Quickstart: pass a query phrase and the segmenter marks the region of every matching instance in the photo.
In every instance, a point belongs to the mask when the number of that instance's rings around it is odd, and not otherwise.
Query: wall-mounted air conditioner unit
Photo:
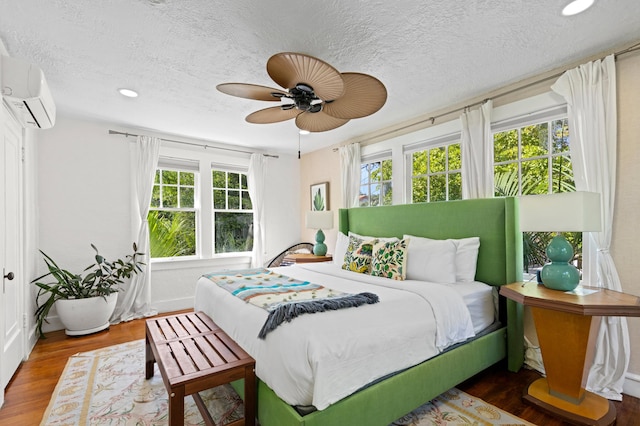
[[[4,100],[23,127],[30,127],[43,129],[50,128],[55,124],[56,108],[42,70],[36,66],[25,61],[7,56],[1,56],[0,60],[1,64],[1,83],[0,88]]]

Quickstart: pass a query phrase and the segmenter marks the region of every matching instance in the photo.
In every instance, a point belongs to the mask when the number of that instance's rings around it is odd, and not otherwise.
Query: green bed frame
[[[520,370],[524,357],[522,307],[514,302],[501,300],[501,321],[508,321],[506,326],[381,381],[347,397],[324,410],[302,416],[293,408],[284,402],[262,381],[258,380],[258,418],[262,426],[385,426],[428,401],[508,356],[508,368],[512,371]],[[481,244],[478,259],[476,280],[495,286],[522,280],[522,238],[518,226],[518,209],[517,198],[498,198],[363,208],[339,209],[340,231],[346,234],[350,231],[363,235],[383,237],[401,237],[405,234],[440,239],[479,236]],[[240,382],[234,382],[234,387],[241,393],[243,389]]]

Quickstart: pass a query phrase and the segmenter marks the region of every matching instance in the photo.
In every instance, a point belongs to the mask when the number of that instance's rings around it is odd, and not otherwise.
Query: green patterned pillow
[[[404,280],[406,277],[406,270],[405,263],[407,256],[408,239],[398,240],[400,241],[386,242],[380,242],[374,245],[371,266],[371,275],[383,277],[398,280]]]
[[[371,270],[372,251],[374,245],[379,241],[375,239],[366,241],[357,237],[349,236],[349,242],[342,267],[343,269],[355,272],[368,274]]]

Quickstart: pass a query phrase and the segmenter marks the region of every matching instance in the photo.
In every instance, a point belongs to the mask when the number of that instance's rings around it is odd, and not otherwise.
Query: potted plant
[[[52,258],[40,250],[49,272],[31,281],[39,288],[37,296],[37,308],[35,313],[38,336],[43,337],[42,327],[51,309],[55,304],[60,319],[65,327],[67,335],[82,335],[96,332],[108,328],[109,324],[109,319],[114,310],[120,285],[127,279],[141,271],[142,262],[138,258],[143,254],[137,252],[137,245],[133,243],[133,253],[128,255],[123,259],[118,259],[112,262],[100,255],[98,249],[91,243],[91,247],[95,250],[95,262],[84,269],[83,274],[74,274],[58,266]],[[52,282],[40,282],[47,277],[52,277]]]

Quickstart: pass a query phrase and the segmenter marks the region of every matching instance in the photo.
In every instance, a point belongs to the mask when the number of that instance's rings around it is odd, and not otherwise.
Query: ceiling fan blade
[[[272,107],[256,111],[250,114],[246,117],[246,121],[251,123],[258,124],[266,124],[280,122],[285,121],[291,119],[295,117],[302,112],[296,108],[283,110],[280,106]]]
[[[299,83],[303,83],[312,87],[316,96],[323,100],[336,99],[342,95],[344,90],[344,84],[340,73],[333,67],[327,63],[314,57],[298,53],[285,52],[273,55],[267,62],[267,72],[274,81],[281,86],[288,89],[294,88]]]
[[[276,89],[264,86],[252,84],[238,83],[225,83],[215,86],[218,90],[226,94],[243,98],[266,101],[280,101],[281,97],[289,94],[280,89]],[[281,96],[275,96],[271,93],[277,93]]]
[[[347,123],[350,119],[344,119],[333,117],[321,111],[316,113],[308,112],[304,112],[297,116],[295,121],[296,125],[299,129],[306,130],[313,132],[321,132],[335,129]]]
[[[324,103],[323,111],[329,115],[338,118],[348,119],[361,118],[372,114],[376,112],[385,104],[387,97],[387,92],[385,86],[376,78],[366,74],[356,73],[343,73],[342,76],[345,83],[345,91],[343,95],[331,102]]]

